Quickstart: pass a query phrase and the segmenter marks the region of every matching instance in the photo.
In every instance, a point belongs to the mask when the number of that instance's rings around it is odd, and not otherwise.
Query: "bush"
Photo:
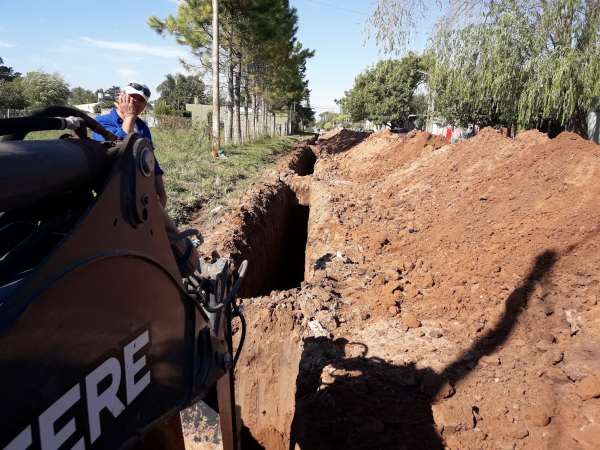
[[[192,122],[191,118],[183,117],[178,117],[166,115],[158,115],[155,108],[154,112],[154,116],[157,121],[157,126],[160,128],[177,130],[175,129],[190,129],[192,126]]]
[[[114,106],[114,102],[110,100],[105,100],[101,102],[96,104],[93,108],[93,112],[96,114],[101,114],[101,110],[104,109],[109,108],[113,108]]]

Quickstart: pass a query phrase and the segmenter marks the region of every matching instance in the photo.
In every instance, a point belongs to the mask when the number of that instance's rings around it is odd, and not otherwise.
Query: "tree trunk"
[[[252,98],[252,134],[253,140],[256,140],[256,134],[258,107],[257,97],[256,93],[253,93]]]
[[[232,139],[233,131],[233,119],[234,97],[234,70],[233,47],[233,42],[231,37],[228,44],[227,54],[228,60],[227,74],[228,78],[228,99],[227,114],[228,112],[227,120],[226,143],[227,143]]]
[[[241,120],[240,116],[241,90],[242,64],[241,58],[241,54],[238,54],[237,60],[235,81],[234,98],[234,141],[236,145],[241,143]]]
[[[249,129],[248,110],[249,106],[248,101],[249,101],[248,72],[248,68],[246,67],[245,81],[244,90],[244,113],[245,121],[244,130],[244,134],[247,141],[249,138]]]
[[[583,107],[577,106],[572,114],[567,120],[565,124],[565,128],[566,130],[577,134],[587,140],[588,138],[588,132],[587,111]]]
[[[265,128],[267,133],[268,131],[268,125],[267,106],[267,102],[265,98],[263,98],[262,104],[263,102],[262,113],[262,126],[264,130]]]
[[[218,0],[212,0],[213,18],[212,25],[213,29],[212,44],[213,42],[212,55],[213,94],[213,150],[219,149],[220,133],[220,116],[219,85],[219,14]]]

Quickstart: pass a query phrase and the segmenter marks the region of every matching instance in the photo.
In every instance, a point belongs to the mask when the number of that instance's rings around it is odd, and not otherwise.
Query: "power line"
[[[327,4],[313,0],[305,0],[307,1],[325,6],[353,13],[366,16],[370,16],[367,14],[351,10]],[[433,30],[433,27],[425,27],[417,25],[415,25],[415,28],[427,29],[428,30]]]
[[[307,1],[318,4],[333,8],[343,10],[349,12],[356,13],[354,14],[364,15],[366,16],[367,14],[351,10],[335,6],[323,3],[313,0],[307,0]]]

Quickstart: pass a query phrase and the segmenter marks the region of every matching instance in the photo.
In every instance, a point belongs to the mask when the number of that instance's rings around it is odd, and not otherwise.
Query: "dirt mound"
[[[345,155],[343,159],[335,161],[335,168],[340,174],[354,178],[380,176],[398,170],[406,164],[415,159],[430,153],[448,144],[447,139],[442,136],[420,131],[412,132],[410,136],[402,137],[387,130],[370,135],[361,145],[353,146],[352,151]]]
[[[240,201],[244,207],[207,234],[203,248],[217,249],[217,255],[251,260],[250,278],[261,280],[252,294],[265,296],[244,300],[248,324],[247,343],[236,371],[245,443],[269,449],[398,448],[569,449],[594,448],[600,440],[600,315],[599,237],[600,147],[568,132],[552,140],[537,131],[522,132],[514,141],[486,128],[473,138],[450,146],[443,137],[415,131],[402,139],[386,131],[357,139],[357,133],[340,133],[301,148],[273,173],[274,179],[246,194]],[[282,236],[295,205],[310,207],[305,238],[297,229],[292,234],[302,245],[306,238],[305,251],[287,251]],[[296,279],[296,289],[279,290],[264,276],[296,258],[302,261],[304,282]],[[309,153],[317,156],[314,171],[305,169],[299,177],[294,167],[308,164]],[[319,323],[326,337],[314,337]]]
[[[337,130],[339,129],[335,129],[328,132],[323,135],[319,136],[318,140],[320,141],[327,140],[335,136],[346,137],[346,138],[352,135],[354,132],[350,130],[345,129]]]
[[[538,130],[529,130],[519,133],[514,139],[520,142],[529,142],[529,143],[533,142],[537,144],[541,144],[546,143],[549,139],[547,134],[539,132]]]

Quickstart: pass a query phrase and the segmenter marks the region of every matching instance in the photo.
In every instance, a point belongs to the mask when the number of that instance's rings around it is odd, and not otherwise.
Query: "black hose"
[[[18,118],[0,119],[0,136],[4,135],[25,133],[26,134],[34,131],[61,130],[65,129],[65,122],[63,119],[55,117],[22,117]]]
[[[206,310],[211,313],[216,313],[227,305],[231,302],[235,295],[237,290],[241,284],[246,271],[248,265],[248,261],[244,260],[240,266],[239,275],[234,285],[229,293],[222,303],[214,307],[207,305],[202,305]],[[190,277],[191,280],[194,277]]]
[[[86,114],[76,109],[63,106],[50,106],[33,112],[29,117],[34,117],[39,118],[43,117],[47,118],[49,117],[53,118],[75,116],[83,120],[89,129],[101,135],[106,141],[113,141],[118,138],[111,132],[107,130],[100,124]],[[24,140],[29,131],[40,131],[31,129],[27,131],[20,130],[4,136],[2,141]],[[50,128],[51,130],[56,128]]]
[[[241,263],[238,279],[227,296],[221,303],[214,307],[212,307],[208,304],[202,303],[203,308],[207,311],[211,313],[216,313],[222,309],[231,302],[234,297],[237,290],[241,284],[247,268],[248,263],[246,260]],[[191,276],[186,279],[189,281],[198,289],[201,287],[197,280],[195,280],[194,276]]]
[[[234,368],[237,364],[237,362],[241,353],[242,348],[245,341],[246,331],[246,322],[244,317],[243,314],[238,311],[236,315],[240,317],[241,323],[241,333],[239,345],[238,345],[234,359],[233,364]]]
[[[199,232],[198,230],[192,228],[179,233],[173,236],[169,237],[169,242],[172,244],[187,237],[196,236],[200,233]]]

